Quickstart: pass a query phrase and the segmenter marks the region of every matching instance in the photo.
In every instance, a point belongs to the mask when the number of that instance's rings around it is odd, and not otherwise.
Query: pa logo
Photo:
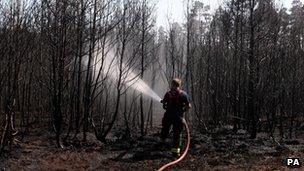
[[[286,163],[286,166],[294,168],[298,168],[301,167],[301,163],[299,158],[286,158],[285,165]]]

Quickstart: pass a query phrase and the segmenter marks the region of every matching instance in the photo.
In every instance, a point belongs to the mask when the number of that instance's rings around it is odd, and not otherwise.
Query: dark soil
[[[0,163],[1,170],[155,170],[174,159],[169,152],[161,151],[157,131],[146,136],[143,140],[130,139],[126,140],[120,140],[114,137],[109,140],[104,144],[96,140],[93,134],[88,134],[88,143],[82,143],[79,141],[70,142],[66,143],[63,149],[57,148],[53,140],[55,138],[50,133],[42,132],[27,136],[22,141],[18,142],[10,153],[3,154]],[[299,157],[302,162],[304,161],[304,144],[303,139],[297,139],[291,140],[278,144],[265,135],[260,133],[256,139],[250,140],[244,130],[234,134],[230,129],[223,129],[211,134],[206,134],[192,133],[191,146],[187,157],[177,165],[169,169],[174,170],[289,170],[284,165],[284,161],[286,157]],[[303,167],[295,170],[304,170]]]

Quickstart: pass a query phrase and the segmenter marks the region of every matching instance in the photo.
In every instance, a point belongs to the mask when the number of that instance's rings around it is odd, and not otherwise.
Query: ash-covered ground
[[[143,140],[133,139],[120,139],[119,134],[111,137],[105,144],[97,141],[93,134],[89,134],[87,143],[82,143],[79,141],[70,142],[66,143],[63,149],[58,149],[53,141],[54,137],[50,133],[44,132],[40,132],[27,136],[21,141],[15,145],[14,150],[9,153],[3,154],[1,158],[0,166],[2,170],[156,170],[163,165],[174,160],[168,151],[161,151],[158,135],[160,129],[156,127],[155,131],[146,136]],[[191,144],[189,152],[184,160],[168,170],[289,170],[284,164],[285,157],[299,157],[302,162],[304,161],[304,145],[303,136],[295,139],[278,143],[261,132],[256,139],[250,140],[246,131],[240,130],[236,133],[228,129],[221,129],[209,134],[202,134],[195,132],[191,132]],[[296,170],[304,170],[303,167]]]

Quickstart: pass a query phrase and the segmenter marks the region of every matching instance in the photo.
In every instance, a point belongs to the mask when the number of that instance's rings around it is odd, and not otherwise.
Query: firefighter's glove
[[[166,111],[167,107],[167,106],[164,102],[163,105],[163,109],[165,109]]]

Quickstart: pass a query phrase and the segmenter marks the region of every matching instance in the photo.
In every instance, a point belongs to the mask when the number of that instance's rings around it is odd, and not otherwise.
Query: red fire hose
[[[169,167],[174,165],[178,163],[184,159],[187,154],[188,150],[189,150],[190,142],[190,133],[189,128],[187,123],[183,118],[183,123],[185,126],[187,134],[187,142],[185,150],[181,156],[177,159],[167,164],[166,164],[159,169],[158,170],[158,171],[162,171]]]

